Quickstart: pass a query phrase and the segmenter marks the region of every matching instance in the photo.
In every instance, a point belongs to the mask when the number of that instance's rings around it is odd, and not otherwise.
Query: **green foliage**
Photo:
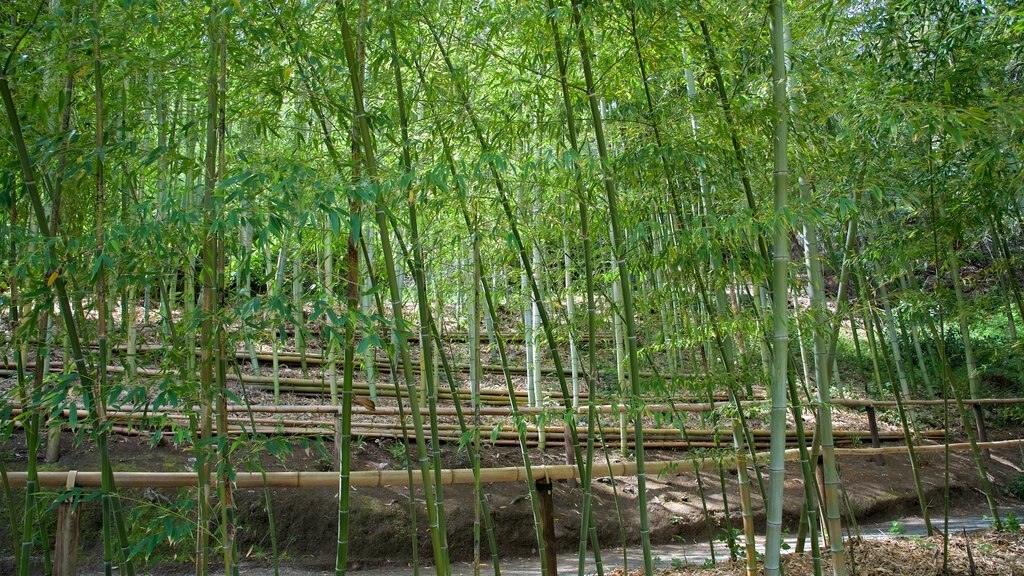
[[[405,442],[399,441],[391,442],[387,447],[387,451],[396,462],[403,468],[408,466],[408,446]]]
[[[898,536],[906,533],[904,526],[900,520],[892,520],[888,532],[891,535]]]
[[[1020,519],[1012,512],[1008,512],[1003,519],[1003,529],[1008,532],[1017,533],[1021,531],[1021,526]]]
[[[130,541],[134,543],[131,552],[132,558],[137,558],[148,564],[163,561],[183,562],[192,557],[197,527],[194,519],[195,501],[187,490],[179,490],[172,498],[154,490],[146,489],[144,493],[144,498],[132,501],[127,520],[130,537]]]
[[[1013,480],[1009,484],[1006,488],[1007,494],[1011,495],[1021,500],[1024,500],[1024,474],[1020,474]]]

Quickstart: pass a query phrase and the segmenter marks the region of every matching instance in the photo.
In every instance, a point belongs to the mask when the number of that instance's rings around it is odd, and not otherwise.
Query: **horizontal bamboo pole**
[[[227,419],[229,424],[264,424],[273,426],[308,427],[334,426],[333,421],[327,420],[314,420],[282,419],[255,417],[251,419],[243,417],[231,417]],[[105,416],[114,421],[140,421],[163,418],[188,423],[188,415],[178,412],[142,412],[113,409],[106,412]],[[723,436],[732,431],[728,429],[686,428],[687,436],[701,438],[706,437]],[[644,427],[643,435],[679,437],[682,433],[680,429],[673,427],[666,428]],[[865,438],[870,436],[870,430],[846,429],[833,430],[833,435],[837,438]],[[365,428],[393,430],[399,426],[386,422],[367,422],[353,421],[353,425]],[[899,439],[905,437],[901,431],[881,431],[877,433],[881,439]],[[921,431],[920,436],[930,438],[943,437],[945,432],[939,429]],[[769,438],[772,431],[765,429],[753,429],[749,431],[753,437]],[[446,431],[461,430],[460,425],[449,423],[438,423],[438,429]],[[564,426],[545,426],[544,431],[548,434],[558,434],[564,431]],[[508,425],[499,425],[499,432],[515,435],[518,428]],[[89,416],[86,410],[76,410],[76,417],[83,420]],[[797,435],[797,429],[786,429],[786,436],[794,439]],[[486,433],[494,429],[494,424],[484,424],[479,428]],[[539,427],[529,424],[526,428],[527,433],[536,433]],[[586,433],[588,426],[576,426],[577,433]],[[23,412],[23,408],[14,408],[11,414],[18,415]],[[66,417],[70,416],[70,411],[66,409],[61,412],[61,416]],[[254,415],[260,410],[252,410]]]
[[[227,406],[227,412],[245,412],[274,414],[279,413],[308,414],[339,414],[342,407],[322,404],[275,405],[257,404],[248,406],[239,404],[231,404]],[[654,403],[644,405],[643,410],[646,415],[661,413],[686,412],[708,412],[722,406],[721,402],[713,404],[703,402],[681,402],[672,404]],[[895,406],[895,402],[856,400],[834,400],[831,404],[852,407],[888,407]],[[520,406],[517,412],[522,415],[533,415],[542,414],[557,415],[565,409],[560,406],[536,407]],[[353,414],[384,415],[398,415],[398,408],[393,406],[378,406],[373,410],[360,406],[353,406]],[[482,406],[479,413],[484,416],[512,416],[512,410],[507,406]],[[623,404],[605,404],[594,407],[598,414],[624,413],[630,411],[630,406]],[[1002,405],[1024,404],[1024,398],[1012,398],[1008,399],[980,399],[971,403]],[[441,416],[454,416],[458,412],[452,407],[439,406],[436,413]],[[741,401],[744,408],[763,404],[767,401],[759,400]],[[906,400],[905,405],[935,405],[933,401],[920,401]],[[573,409],[576,415],[586,415],[589,411],[585,405]],[[146,406],[138,406],[133,409],[139,412],[150,412]],[[16,402],[10,402],[9,405],[16,407],[21,406]],[[421,414],[428,414],[427,408],[421,408]],[[110,406],[111,410],[125,407]]]
[[[886,408],[897,407],[896,401],[860,399],[831,399],[831,405],[855,408],[865,407]],[[964,399],[963,402],[967,405],[979,404],[984,405],[1007,405],[1024,404],[1024,398],[983,398],[981,399]],[[902,400],[903,405],[924,406],[942,406],[948,403],[951,408],[956,406],[955,401],[937,400]]]
[[[289,377],[278,377],[279,391],[318,396],[325,396],[329,391],[329,383],[325,380]],[[481,388],[480,399],[483,409],[482,415],[495,415],[510,414],[509,399],[506,390],[498,388]],[[241,381],[258,390],[273,390],[273,377],[267,376],[243,375]],[[676,404],[678,411],[704,412],[712,409],[710,404],[695,403],[692,399],[680,398],[680,404]],[[143,377],[157,378],[171,375],[177,375],[177,371],[145,368],[137,368],[136,375]],[[561,406],[539,407],[524,407],[519,408],[521,415],[557,412]],[[394,385],[377,383],[376,390],[378,397],[396,397]],[[370,395],[367,383],[355,382],[352,390],[359,397]],[[598,408],[598,412],[625,412],[629,408],[623,405],[609,405],[613,408]],[[550,401],[557,403],[562,399],[560,393],[552,390],[544,392]],[[452,393],[440,389],[437,393],[438,398],[444,400],[454,400]],[[528,395],[527,390],[516,390],[516,397],[521,403],[525,403]],[[456,388],[461,400],[470,399],[470,390],[461,388]],[[108,373],[125,373],[125,367],[112,365],[107,367]],[[666,405],[660,409],[657,404],[646,404],[655,407],[651,412],[671,412],[672,408]],[[455,415],[454,408],[439,407],[439,415]],[[59,371],[62,367],[58,361],[51,364],[51,371]],[[237,374],[229,373],[226,376],[228,380],[239,382]],[[587,408],[582,406],[576,409],[577,414],[587,414]],[[13,375],[13,371],[7,374],[8,369],[0,367],[0,375]],[[760,400],[744,401],[744,405],[761,404]],[[715,398],[716,402],[725,403],[725,397]],[[34,365],[25,367],[30,370],[34,369]],[[421,413],[426,414],[426,408],[422,408]],[[587,399],[585,392],[580,399]],[[658,399],[646,399],[653,403]]]
[[[338,488],[338,472],[294,472],[236,472],[234,484],[236,488]],[[117,488],[176,488],[197,486],[198,475],[193,472],[113,472]],[[694,458],[646,462],[647,475],[684,474],[699,470],[735,465],[735,456],[727,455],[720,459],[698,459]],[[364,487],[408,486],[407,470],[374,470],[351,472],[351,486]],[[526,475],[524,467],[502,467],[498,468],[484,468],[479,471],[481,483],[526,482]],[[573,465],[532,466],[533,479],[546,481],[578,479],[579,468]],[[594,462],[593,477],[636,476],[636,464],[632,462],[620,462],[609,465]],[[474,471],[470,469],[447,469],[439,471],[441,484],[474,484]],[[836,455],[858,457],[906,452],[906,447],[836,449]],[[66,486],[69,472],[40,471],[38,475],[40,488],[60,488]],[[74,471],[74,487],[95,488],[100,487],[100,473],[93,471]],[[1023,439],[977,443],[980,448],[994,450],[1024,445]],[[26,472],[7,472],[11,487],[23,488],[27,478]],[[938,452],[947,449],[947,444],[916,446],[920,452]],[[948,444],[949,451],[970,450],[970,443]],[[800,457],[797,448],[785,451],[786,461],[795,461]],[[755,457],[758,462],[767,460],[768,452],[758,452]],[[422,477],[413,474],[413,484],[421,484]],[[217,485],[217,475],[211,475],[209,485]]]
[[[295,364],[304,361],[310,365],[324,365],[328,359],[321,354],[311,352],[304,355],[290,351],[278,353],[278,363]],[[492,373],[499,374],[503,373],[503,367],[499,364],[481,364],[481,370],[486,373]],[[469,363],[453,362],[448,365],[454,372],[468,373],[470,369]],[[382,372],[390,373],[391,366],[387,360],[375,360],[376,369]],[[524,376],[527,370],[525,366],[508,366],[509,373],[513,375]],[[163,349],[162,345],[147,345],[137,347],[137,352],[151,352]],[[273,356],[272,352],[260,351],[255,353],[258,360],[272,360]],[[555,367],[550,366],[541,366],[541,375],[549,376],[556,375]],[[235,350],[235,358],[248,360],[251,356],[247,351],[241,350]],[[687,374],[675,374],[659,373],[657,376],[664,378],[689,378]],[[640,377],[651,378],[656,376],[654,372],[641,370]],[[571,377],[571,368],[563,368],[563,375]],[[354,360],[359,367],[363,367],[363,360],[358,358]],[[120,345],[117,350],[127,350],[126,345]],[[419,373],[418,364],[414,363],[414,372]],[[581,396],[586,398],[587,392],[581,391]],[[201,353],[197,348],[196,353]]]

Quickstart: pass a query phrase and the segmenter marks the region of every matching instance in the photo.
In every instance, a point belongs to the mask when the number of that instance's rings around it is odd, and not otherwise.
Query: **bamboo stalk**
[[[784,30],[785,12],[783,0],[772,0],[770,4],[771,28],[773,127],[773,174],[774,208],[773,217],[774,239],[773,252],[772,303],[774,333],[772,342],[771,413],[772,437],[769,492],[767,500],[766,538],[764,566],[766,576],[777,576],[781,575],[780,558],[782,539],[782,502],[785,477],[784,458],[784,433],[786,414],[787,365],[789,350],[787,295],[789,291],[788,267],[790,256],[789,236],[786,215],[789,180],[787,151],[788,125],[788,98]]]
[[[592,68],[592,54],[587,39],[587,28],[582,23],[583,7],[581,0],[572,0],[571,10],[588,97],[594,134],[599,155],[600,171],[604,185],[612,234],[612,249],[618,274],[618,285],[621,289],[623,312],[625,322],[631,393],[630,404],[632,411],[639,413],[643,404],[641,397],[636,319],[634,311],[631,276],[626,260],[624,231],[619,212],[618,190],[603,128],[603,123]],[[653,576],[654,569],[651,551],[647,503],[645,459],[642,424],[637,415],[634,419],[634,433],[636,440],[635,458],[637,469],[637,496],[639,512],[640,535],[645,571],[648,576]],[[565,392],[563,378],[563,397]]]
[[[384,258],[389,291],[391,296],[393,319],[395,323],[393,334],[397,337],[397,346],[402,362],[404,379],[408,389],[426,502],[435,562],[438,576],[442,576],[447,570],[447,534],[442,530],[443,524],[439,517],[443,510],[437,504],[444,501],[440,485],[432,486],[428,481],[430,470],[427,447],[417,400],[415,394],[412,367],[406,336],[406,329],[401,302],[401,296],[391,243],[387,218],[387,207],[383,194],[377,194],[375,215],[380,237],[380,247]],[[370,130],[365,111],[358,64],[346,10],[346,2],[339,1],[337,6],[344,44],[345,58],[348,66],[354,106],[355,122],[358,131],[363,163],[368,177],[372,180],[378,179],[377,161]],[[434,452],[435,467],[439,464],[439,456]],[[431,414],[431,424],[436,423],[436,416]],[[336,571],[344,572],[344,566],[337,566]],[[427,386],[431,386],[430,378],[426,378]],[[425,301],[421,301],[420,306],[426,306]],[[431,412],[435,409],[431,403]]]

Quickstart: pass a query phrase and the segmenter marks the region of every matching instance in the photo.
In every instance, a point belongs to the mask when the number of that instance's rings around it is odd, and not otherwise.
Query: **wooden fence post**
[[[539,499],[539,507],[542,524],[542,534],[545,547],[545,556],[542,560],[546,568],[546,575],[551,576],[557,576],[557,551],[554,530],[554,509],[552,495],[552,484],[550,480],[542,478],[536,481],[536,489]]]
[[[876,416],[876,412],[874,406],[867,406],[866,409],[872,446],[874,448],[880,448],[880,442],[878,426]],[[881,465],[885,464],[884,455],[877,455],[876,462]]]
[[[57,518],[55,548],[53,562],[53,576],[76,576],[76,570],[79,533],[79,515],[77,502],[72,498],[61,503],[57,509]],[[69,471],[67,476],[66,489],[71,491],[74,487],[77,471]]]

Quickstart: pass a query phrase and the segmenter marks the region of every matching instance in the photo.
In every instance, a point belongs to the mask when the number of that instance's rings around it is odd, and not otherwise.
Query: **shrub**
[[[1006,489],[1007,493],[1019,499],[1024,500],[1024,474],[1020,474],[1017,478],[1010,482]]]

